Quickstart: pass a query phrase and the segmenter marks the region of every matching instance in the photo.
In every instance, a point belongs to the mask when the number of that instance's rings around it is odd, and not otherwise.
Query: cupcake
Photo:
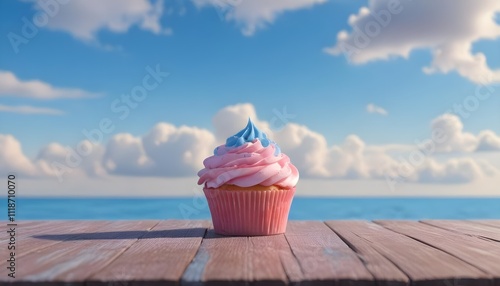
[[[198,172],[199,179],[198,184],[204,186],[204,190],[211,213],[214,229],[217,234],[228,235],[268,235],[285,233],[289,212],[299,175],[297,168],[291,163],[289,157],[281,152],[280,148],[275,142],[268,139],[266,134],[258,129],[249,118],[247,126],[235,135],[228,138],[226,144],[215,148],[214,155],[205,159],[203,163],[205,168]]]

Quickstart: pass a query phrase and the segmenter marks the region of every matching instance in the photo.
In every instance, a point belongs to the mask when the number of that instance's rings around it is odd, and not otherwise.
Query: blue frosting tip
[[[236,134],[226,139],[226,148],[235,148],[254,141],[256,138],[260,141],[263,147],[267,147],[272,144],[275,148],[274,155],[278,156],[281,152],[279,146],[272,140],[268,139],[267,135],[256,127],[249,117],[246,127],[240,131]],[[217,154],[217,150],[218,149],[214,150],[214,154]]]

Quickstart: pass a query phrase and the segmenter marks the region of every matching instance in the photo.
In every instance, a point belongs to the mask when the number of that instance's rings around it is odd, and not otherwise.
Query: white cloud
[[[463,131],[463,125],[459,117],[455,115],[451,114],[443,114],[432,121],[431,126],[432,132],[435,132],[435,134],[442,134],[443,142],[437,142],[440,144],[436,144],[436,151],[447,152],[452,152],[456,151],[461,152],[470,152],[474,150],[477,144],[477,139],[473,134]]]
[[[431,125],[432,131],[436,134],[442,134],[438,136],[443,136],[443,142],[436,142],[436,152],[462,152],[485,151],[500,151],[500,136],[495,134],[492,130],[482,130],[477,136],[464,130],[463,124],[457,115],[449,114],[443,114],[432,121]]]
[[[182,176],[191,175],[203,167],[203,160],[208,156],[212,154],[215,146],[215,138],[213,134],[207,130],[194,127],[183,126],[177,127],[167,123],[159,123],[147,134],[142,139],[144,149],[149,158],[153,159],[154,165],[152,174],[162,176]]]
[[[278,143],[282,151],[288,155],[292,160],[293,164],[297,166],[302,176],[324,177],[328,177],[330,173],[326,168],[325,164],[328,148],[326,139],[320,134],[309,129],[305,126],[292,123],[289,123],[281,130],[268,135]]]
[[[16,138],[11,135],[4,135],[0,134],[0,173],[4,175],[14,172],[16,175],[32,177],[37,175],[37,169],[31,161],[30,159],[25,156],[22,150],[20,142]]]
[[[140,175],[145,174],[147,170],[151,167],[152,161],[146,154],[143,147],[141,138],[135,137],[127,133],[121,133],[113,136],[108,142],[106,146],[106,149],[103,160],[104,165],[110,173],[126,175]]]
[[[356,135],[348,135],[342,144],[328,146],[326,139],[322,134],[312,131],[306,126],[290,123],[279,131],[269,130],[269,124],[258,119],[253,104],[239,104],[223,108],[217,113],[213,120],[216,131],[228,128],[231,132],[220,136],[229,136],[243,127],[250,116],[273,139],[278,142],[283,152],[290,156],[301,173],[301,177],[318,178],[356,179],[385,179],[386,175],[393,176],[397,175],[402,164],[389,155],[386,149],[378,147],[369,148],[363,140]],[[495,175],[497,169],[491,165],[468,158],[454,158],[441,163],[429,158],[420,166],[416,166],[415,170],[406,178],[406,182],[435,183],[464,183]],[[456,116],[446,114],[433,121],[433,128],[439,128],[448,135],[450,139],[446,145],[440,146],[442,151],[473,151],[477,145],[469,143],[469,136],[473,137],[472,142],[477,142],[472,134],[464,133],[462,123]]]
[[[254,106],[248,103],[228,106],[220,110],[213,119],[214,126],[217,134],[224,139],[238,131],[245,126],[249,116],[256,125],[278,143],[282,151],[290,157],[301,173],[302,177],[332,178],[355,179],[376,177],[381,179],[384,166],[393,162],[388,160],[388,156],[383,156],[382,152],[366,151],[365,144],[357,135],[349,135],[341,146],[328,146],[326,139],[322,134],[311,130],[306,126],[288,122],[280,131],[270,130],[269,123],[258,119]],[[222,130],[233,130],[228,133],[222,134]]]
[[[113,136],[107,145],[103,163],[108,172],[115,174],[126,175],[137,175],[173,177],[178,176],[189,176],[197,173],[203,166],[203,160],[212,154],[216,144],[214,135],[207,130],[194,127],[183,126],[177,127],[168,123],[157,123],[150,132],[142,137],[134,137],[133,135],[124,133]]]
[[[352,14],[347,21],[352,28],[352,32],[340,31],[337,36],[337,44],[324,50],[334,55],[346,55],[349,61],[356,64],[361,64],[376,60],[385,60],[396,57],[408,58],[411,52],[418,49],[427,49],[431,51],[433,56],[431,64],[422,70],[426,73],[448,73],[454,71],[473,82],[478,83],[500,82],[500,70],[493,70],[487,64],[485,55],[479,52],[473,53],[472,49],[473,44],[481,40],[496,39],[500,38],[500,27],[495,18],[500,11],[500,2],[492,0],[481,1],[457,0],[449,0],[435,1],[431,0],[411,1],[371,0],[367,7],[362,7],[357,14]]]
[[[494,133],[493,131],[489,130],[485,130],[481,132],[480,132],[477,138],[478,142],[476,149],[476,151],[500,151],[500,136]]]
[[[83,177],[87,176],[94,177],[101,177],[107,174],[102,165],[102,160],[104,152],[104,148],[100,145],[96,145],[87,140],[83,140],[74,147],[64,146],[58,143],[51,143],[40,150],[35,161],[35,163],[38,168],[40,174],[51,177],[55,177],[61,181],[68,176],[73,177]]]
[[[217,134],[224,139],[238,131],[245,125],[250,116],[256,125],[278,143],[282,151],[290,157],[301,173],[301,177],[352,179],[384,178],[384,171],[397,163],[385,153],[383,148],[373,148],[369,150],[364,142],[357,135],[349,135],[341,145],[334,145],[328,146],[326,138],[321,134],[311,130],[306,126],[290,122],[278,131],[270,129],[269,123],[258,119],[253,105],[247,103],[224,107],[214,117],[213,123]],[[233,130],[228,133],[221,134],[223,130]]]
[[[394,176],[401,165],[393,156],[388,153],[388,149],[375,146],[367,146],[365,142],[356,135],[349,135],[342,144],[329,146],[324,136],[305,127],[294,123],[289,123],[281,131],[265,131],[278,142],[282,150],[289,155],[304,177],[316,177],[350,179],[385,179],[386,175]],[[422,166],[417,166],[415,172],[408,177],[408,181],[421,182],[460,183],[469,182],[497,174],[497,168],[486,163],[466,157],[452,158],[444,162],[438,162],[432,159],[432,153]],[[482,131],[478,137],[463,131],[463,124],[456,115],[445,114],[433,120],[432,125],[433,130],[439,130],[447,135],[448,140],[435,149],[439,152],[472,152],[480,148],[477,142],[483,142],[483,150],[498,150],[499,137],[490,131]],[[239,122],[239,128],[245,124],[248,116],[257,116],[254,107],[250,103],[241,105],[229,106],[219,111],[220,117],[217,122],[223,122],[219,129],[225,127],[224,123],[230,122]],[[410,151],[407,146],[398,145],[396,149],[406,153]],[[227,116],[231,114],[227,122],[222,121],[223,116]],[[264,121],[263,128],[269,128],[268,124]],[[390,150],[395,149],[392,145]]]
[[[253,35],[258,29],[262,29],[275,21],[276,17],[285,12],[303,9],[311,7],[315,5],[325,3],[327,0],[285,0],[277,1],[255,0],[192,0],[197,7],[212,6],[221,17],[228,21],[234,21],[237,25],[241,26],[241,30],[244,35],[249,36]]]
[[[332,177],[353,179],[368,178],[370,177],[370,169],[364,157],[365,144],[357,135],[349,135],[345,140],[343,144],[339,146],[335,146],[331,147],[327,154],[327,164],[328,176]]]
[[[89,42],[96,41],[98,33],[104,30],[116,33],[126,33],[132,26],[136,26],[143,30],[151,32],[155,34],[171,34],[171,29],[162,27],[160,20],[163,13],[163,0],[152,1],[146,0],[108,0],[104,1],[96,0],[88,0],[86,1],[73,1],[60,7],[56,14],[51,18],[46,27],[50,29],[63,31],[69,33],[78,39]],[[34,0],[34,8],[39,11],[45,11],[43,8],[46,1]]]
[[[496,175],[498,172],[496,168],[487,163],[481,161],[477,161],[470,158],[461,158],[459,159],[451,159],[444,163],[439,163],[432,159],[428,159],[423,166],[418,169],[414,178],[415,181],[425,183],[468,183],[486,177],[490,177]]]
[[[498,168],[482,161],[471,158],[463,157],[437,161],[432,155],[424,159],[420,165],[415,166],[407,173],[400,171],[406,166],[400,162],[385,148],[378,146],[368,146],[358,135],[348,135],[340,145],[329,145],[323,135],[299,124],[290,123],[278,131],[269,129],[269,123],[258,118],[254,106],[250,104],[239,104],[222,108],[213,118],[215,134],[205,129],[186,126],[177,126],[167,123],[158,123],[144,136],[136,136],[126,133],[115,134],[104,146],[94,145],[86,139],[73,147],[53,143],[41,149],[35,160],[31,161],[22,152],[19,142],[11,135],[0,135],[0,171],[14,171],[36,177],[100,177],[112,175],[170,177],[194,176],[203,166],[203,160],[213,154],[213,149],[224,142],[225,138],[240,130],[245,125],[249,117],[280,145],[282,151],[288,155],[299,170],[302,178],[345,179],[355,180],[362,179],[382,179],[404,175],[405,182],[432,183],[465,183],[499,174]],[[449,135],[450,141],[440,151],[450,151],[472,152],[477,148],[477,144],[468,145],[470,135],[473,142],[483,142],[483,146],[498,146],[498,137],[492,132],[481,132],[477,139],[473,134],[464,135],[463,126],[458,118],[451,115],[444,115],[433,121],[433,128],[439,128]]]
[[[151,33],[168,35],[172,34],[172,29],[162,26],[160,19],[164,13],[171,14],[172,9],[164,9],[164,0],[109,0],[105,1],[93,0],[86,1],[73,1],[59,7],[56,12],[48,13],[51,17],[46,26],[47,28],[66,32],[83,41],[96,43],[99,32],[104,30],[116,33],[124,33],[134,26]],[[227,21],[234,22],[240,27],[243,34],[249,36],[253,35],[258,29],[262,29],[273,22],[281,13],[308,8],[326,2],[326,0],[286,0],[276,1],[254,0],[191,0],[198,7],[212,7],[221,18]],[[45,12],[44,0],[32,0],[35,10]],[[106,49],[114,49],[108,45],[99,45]],[[178,13],[183,14],[182,10]]]
[[[60,110],[48,108],[44,108],[29,106],[14,106],[0,105],[0,112],[7,112],[11,113],[28,114],[49,115],[60,115],[64,114],[64,112]]]
[[[65,158],[69,150],[63,146],[58,143],[51,143],[44,147],[39,151],[36,159],[36,163],[39,169],[40,173],[46,176],[52,177],[57,175],[57,172],[52,163],[58,162],[60,164],[65,164]]]
[[[388,116],[388,112],[383,108],[374,104],[371,103],[366,106],[366,111],[369,113],[373,113],[386,116],[387,114]]]
[[[249,103],[242,103],[244,104],[239,104],[225,107],[218,111],[215,115],[212,120],[213,125],[215,129],[215,134],[217,141],[221,143],[225,143],[226,138],[242,129],[242,126],[246,126],[249,118],[263,131],[268,135],[272,135],[272,132],[267,122],[259,120],[256,113],[255,109],[253,105]]]
[[[65,88],[55,87],[45,82],[38,80],[22,80],[17,77],[12,72],[0,70],[0,96],[14,96],[48,100],[46,99],[71,98],[85,98],[98,96],[99,94],[94,93],[75,88]]]

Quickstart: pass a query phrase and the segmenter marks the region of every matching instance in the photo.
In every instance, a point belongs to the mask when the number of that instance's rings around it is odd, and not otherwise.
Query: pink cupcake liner
[[[204,188],[204,192],[207,198],[212,218],[215,233],[225,235],[230,235],[253,236],[280,234],[285,232],[290,208],[296,188],[261,191],[257,190],[240,190],[234,191],[209,188]]]

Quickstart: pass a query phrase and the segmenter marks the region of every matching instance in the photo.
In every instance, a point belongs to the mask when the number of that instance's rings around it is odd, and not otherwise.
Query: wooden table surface
[[[26,221],[18,223],[16,231],[16,278],[8,278],[7,261],[8,257],[6,232],[2,231],[1,241],[0,284],[37,285],[234,285],[389,285],[435,285],[452,286],[483,285],[500,286],[500,221],[445,221],[441,220],[419,221],[289,221],[287,234],[263,237],[225,237],[214,234],[209,221],[177,220],[159,221]]]

